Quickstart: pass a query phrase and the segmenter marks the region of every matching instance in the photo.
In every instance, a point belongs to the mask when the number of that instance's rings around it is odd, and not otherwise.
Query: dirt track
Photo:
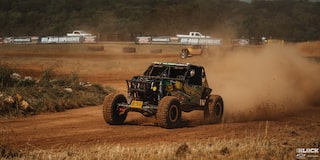
[[[311,144],[320,142],[320,107],[309,107],[313,105],[319,106],[319,76],[313,73],[319,73],[318,65],[305,66],[307,62],[298,60],[294,57],[292,61],[296,66],[304,65],[303,76],[291,75],[291,70],[287,70],[269,67],[274,65],[267,65],[256,72],[250,69],[256,60],[262,66],[264,61],[268,62],[268,57],[259,57],[254,53],[254,62],[251,56],[237,54],[228,58],[223,54],[230,51],[218,49],[203,57],[195,57],[185,60],[180,59],[174,49],[167,53],[153,55],[148,53],[124,54],[118,51],[111,52],[110,45],[107,51],[76,54],[71,52],[62,54],[51,52],[47,54],[30,52],[20,53],[1,52],[1,59],[13,64],[26,75],[39,76],[42,70],[48,66],[56,66],[58,75],[63,75],[77,70],[83,79],[96,83],[101,83],[112,86],[119,90],[125,90],[124,79],[129,79],[132,75],[142,73],[147,66],[153,61],[188,62],[205,65],[208,74],[215,73],[216,77],[209,75],[210,83],[216,93],[222,94],[225,99],[226,109],[225,124],[207,125],[202,122],[202,112],[183,113],[183,128],[167,130],[157,127],[152,118],[146,118],[137,113],[129,113],[125,125],[115,126],[107,125],[102,118],[102,106],[96,106],[71,110],[60,113],[48,113],[24,118],[10,119],[0,119],[2,129],[8,132],[8,137],[2,137],[0,140],[6,141],[20,147],[31,147],[44,149],[76,144],[83,145],[106,144],[140,145],[147,144],[162,144],[174,142],[183,142],[203,140],[214,137],[227,139],[263,136],[266,123],[268,119],[269,137],[276,137],[280,141],[286,139],[294,139],[298,141],[302,139],[310,139]],[[253,79],[254,75],[258,76],[269,74],[270,69],[273,76],[270,81],[262,82],[259,78],[252,82],[247,79]],[[288,79],[294,81],[293,85],[300,90],[291,90],[292,86],[289,84],[281,90],[275,90],[288,83]],[[242,81],[241,77],[245,76],[249,73],[252,77],[246,79],[246,83]],[[245,57],[246,61],[238,61],[238,55]],[[217,65],[210,64],[218,61],[211,59],[221,59]],[[260,93],[268,93],[257,96],[256,90]],[[250,82],[246,88],[240,87]],[[261,50],[258,48],[253,48],[252,51]],[[302,92],[296,95],[291,92]],[[296,67],[299,72],[294,73],[300,73],[300,67]],[[293,102],[291,98],[299,100]],[[292,63],[285,64],[291,67]],[[304,76],[310,76],[304,80]],[[250,62],[250,66],[245,65]],[[290,76],[288,78],[281,75]],[[276,73],[280,70],[281,74]],[[290,94],[289,98],[285,95]],[[247,52],[248,48],[243,50]]]
[[[237,123],[230,123],[215,125],[208,125],[202,124],[197,117],[203,115],[199,113],[184,114],[184,127],[170,130],[157,127],[152,119],[146,118],[138,114],[129,114],[128,118],[125,125],[116,126],[112,126],[105,124],[102,115],[102,106],[84,108],[72,110],[60,113],[38,115],[32,117],[9,120],[1,120],[2,125],[7,129],[12,129],[13,134],[10,135],[13,144],[22,147],[26,147],[46,149],[59,148],[69,145],[79,145],[84,146],[88,145],[105,144],[137,145],[152,144],[156,145],[177,142],[182,142],[199,141],[214,137],[224,139],[240,139],[248,136],[253,137],[263,137],[264,133],[265,121],[256,121]],[[310,139],[310,144],[319,142],[320,124],[319,116],[320,114],[320,108],[313,108],[309,110],[290,117],[286,117],[276,120],[269,121],[269,132],[268,136],[271,138],[277,137],[281,141],[287,141],[288,138],[293,139],[298,141],[304,139]]]

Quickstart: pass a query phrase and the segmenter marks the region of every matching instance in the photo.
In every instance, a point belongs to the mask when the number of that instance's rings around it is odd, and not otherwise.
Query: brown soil
[[[102,106],[95,106],[56,113],[48,113],[22,118],[0,119],[2,134],[8,137],[0,137],[1,141],[20,147],[32,147],[44,149],[61,147],[67,145],[121,144],[125,145],[162,144],[174,142],[183,142],[203,140],[214,137],[229,139],[263,135],[265,126],[268,120],[268,137],[276,137],[280,140],[288,138],[300,139],[312,137],[315,141],[320,143],[320,106],[319,100],[320,88],[319,64],[307,61],[303,56],[308,54],[291,46],[283,46],[244,48],[223,48],[213,47],[206,55],[193,57],[182,61],[179,57],[179,50],[182,46],[170,46],[132,45],[138,48],[137,53],[121,53],[121,48],[130,44],[103,44],[106,51],[99,51],[55,52],[51,50],[47,54],[43,51],[18,51],[0,49],[1,60],[14,65],[25,76],[30,75],[36,77],[40,77],[43,70],[53,66],[57,75],[64,76],[72,72],[77,72],[83,80],[111,86],[120,91],[126,91],[125,80],[136,74],[141,74],[152,61],[188,62],[205,66],[210,85],[214,89],[214,93],[219,94],[224,98],[225,106],[224,124],[208,125],[203,122],[203,112],[197,111],[183,114],[183,127],[176,129],[165,129],[157,127],[153,118],[147,118],[138,113],[130,113],[124,125],[109,125],[104,122],[102,115]],[[161,53],[147,53],[151,48],[171,48],[167,52]],[[312,49],[312,55],[317,54]]]

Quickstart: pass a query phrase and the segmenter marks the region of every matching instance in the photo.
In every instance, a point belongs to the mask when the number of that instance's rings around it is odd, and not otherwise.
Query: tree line
[[[306,0],[254,0],[250,3],[244,2],[237,0],[44,0],[0,0],[0,37],[7,36],[40,35],[38,36],[59,35],[64,35],[69,31],[80,29],[86,30],[99,35],[103,39],[112,39],[112,35],[118,40],[129,40],[136,35],[164,35],[173,36],[176,34],[188,33],[190,31],[198,31],[213,37],[226,38],[258,38],[263,37],[281,39],[294,42],[303,41],[312,41],[320,39],[320,2],[310,2]]]

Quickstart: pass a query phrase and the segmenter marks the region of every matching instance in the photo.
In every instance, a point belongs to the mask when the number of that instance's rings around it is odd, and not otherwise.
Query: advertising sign
[[[152,37],[152,42],[159,42],[163,43],[163,42],[167,43],[171,41],[170,38],[171,37],[165,36],[159,36],[157,37]]]
[[[135,43],[138,44],[150,44],[151,42],[151,38],[153,37],[149,36],[143,36],[141,37],[136,37]]]

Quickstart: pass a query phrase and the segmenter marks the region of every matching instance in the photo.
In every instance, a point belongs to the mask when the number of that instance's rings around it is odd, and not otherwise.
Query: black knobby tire
[[[172,96],[167,96],[163,98],[162,98],[160,102],[159,103],[157,112],[156,116],[157,118],[157,122],[160,127],[167,128],[176,128],[180,126],[181,120],[181,116],[182,112],[179,100],[176,98]]]
[[[115,124],[115,125],[119,124],[123,124],[127,116],[127,113],[123,114],[120,114],[118,104],[121,103],[126,103],[127,105],[127,101],[124,95],[120,94],[109,94],[109,95],[105,97],[103,104],[103,116],[106,123],[111,124]]]
[[[224,106],[222,97],[218,95],[211,95],[209,99],[207,104],[206,105],[206,109],[204,111],[204,116],[208,123],[212,124],[217,123],[221,123],[222,121],[223,114],[224,110]]]

